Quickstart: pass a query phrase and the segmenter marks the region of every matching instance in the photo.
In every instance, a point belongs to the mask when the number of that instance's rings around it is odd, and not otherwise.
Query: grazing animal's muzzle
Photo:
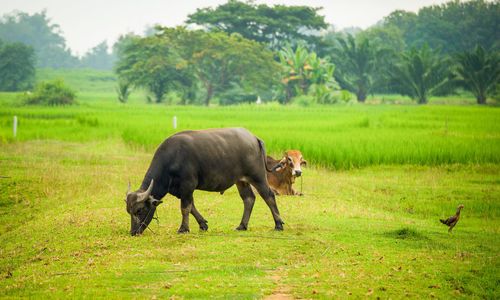
[[[295,175],[296,177],[300,177],[302,173],[302,171],[300,170],[295,170]]]
[[[135,230],[137,231],[132,231],[130,232],[131,236],[141,235],[143,232],[143,230]]]

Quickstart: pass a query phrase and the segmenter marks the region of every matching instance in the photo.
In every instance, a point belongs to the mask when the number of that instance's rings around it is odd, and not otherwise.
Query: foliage
[[[71,105],[76,104],[76,95],[74,91],[70,88],[64,84],[64,80],[60,79],[50,81],[42,82],[36,86],[33,93],[24,95],[24,103],[30,105],[46,105],[50,106],[61,105]]]
[[[322,8],[314,8],[306,6],[294,6],[276,5],[272,7],[265,4],[255,4],[251,2],[242,2],[234,0],[229,0],[227,3],[220,5],[215,9],[209,8],[197,9],[196,13],[189,15],[186,22],[189,24],[196,24],[204,26],[213,31],[223,31],[230,34],[237,33],[248,39],[268,44],[273,51],[277,51],[283,47],[286,43],[295,43],[300,41],[304,41],[308,44],[314,44],[317,39],[312,33],[316,32],[327,27],[323,17],[316,14]]]
[[[441,57],[438,50],[432,50],[425,44],[420,51],[413,47],[400,54],[400,60],[388,70],[388,78],[391,89],[404,95],[408,95],[413,99],[418,101],[419,104],[426,104],[429,96],[440,94],[447,91],[450,87],[450,71],[448,67],[450,63],[449,58]]]
[[[159,36],[174,47],[183,60],[178,63],[177,68],[185,68],[194,73],[202,83],[206,94],[204,103],[208,106],[214,93],[221,92],[229,88],[234,84],[242,83],[257,90],[262,89],[269,89],[276,81],[277,75],[280,70],[279,66],[273,59],[273,54],[261,44],[247,39],[236,33],[230,34],[223,32],[217,32],[189,31],[182,27],[172,28],[159,28]]]
[[[219,104],[222,105],[247,104],[254,103],[257,101],[258,96],[250,87],[246,87],[242,84],[238,83],[231,83],[232,86],[219,95],[220,99]]]
[[[131,92],[130,85],[131,84],[127,82],[119,79],[118,84],[115,88],[117,93],[119,102],[124,103],[126,103]]]
[[[62,34],[62,30],[58,24],[53,24],[47,16],[46,10],[30,15],[24,12],[15,12],[3,16],[0,20],[0,37],[8,42],[21,42],[34,48],[37,60],[36,67],[41,68],[63,69],[92,68],[104,70],[111,70],[113,64],[116,59],[116,55],[108,53],[107,45],[105,41],[99,44],[87,52],[81,59],[74,55],[69,48],[66,47],[66,42]]]
[[[309,53],[306,48],[300,45],[294,51],[290,45],[289,44],[279,52],[280,61],[285,71],[281,87],[281,92],[285,97],[285,103],[290,103],[291,98],[308,94],[312,95],[317,103],[322,103],[327,104],[336,99],[333,95],[340,89],[333,76],[335,65],[330,62],[328,57],[324,58],[318,58],[315,52]]]
[[[120,79],[130,83],[137,87],[143,87],[149,90],[155,97],[155,101],[158,103],[162,101],[165,94],[170,90],[176,89],[180,86],[191,86],[193,78],[189,70],[180,66],[182,59],[172,46],[168,40],[155,36],[150,37],[133,39],[125,43],[120,53],[122,59],[117,62],[115,69]]]
[[[346,39],[338,38],[339,47],[334,49],[335,62],[338,67],[338,71],[336,77],[342,87],[348,90],[356,92],[358,102],[364,102],[368,93],[372,91],[375,84],[376,72],[380,72],[380,66],[387,55],[387,51],[378,47],[378,46],[363,36],[357,41],[353,36],[348,35]]]
[[[376,45],[385,49],[390,49],[395,53],[399,53],[406,49],[406,44],[404,39],[402,30],[397,27],[393,25],[389,25],[385,26],[377,26],[371,27],[366,30],[361,32],[357,36],[356,34],[356,39],[361,40],[368,39],[372,45]]]
[[[70,68],[78,64],[78,58],[72,56],[71,51],[66,49],[65,40],[62,35],[59,25],[55,24],[51,24],[51,20],[48,18],[45,10],[32,15],[22,12],[17,12],[3,16],[0,22],[0,37],[7,42],[21,42],[34,48],[38,62],[37,67],[42,68],[46,67],[59,68]]]
[[[99,44],[86,53],[81,59],[80,66],[82,68],[91,68],[99,70],[112,70],[114,64],[116,60],[116,55],[112,54],[108,52],[108,47],[106,41],[104,41]]]
[[[500,56],[498,52],[493,50],[485,51],[479,44],[474,51],[466,51],[455,54],[457,62],[457,66],[454,73],[455,73],[456,79],[460,84],[473,93],[476,97],[478,104],[485,104],[487,96],[494,93],[496,84],[500,83]]]
[[[19,42],[7,43],[3,43],[0,38],[0,91],[16,91],[25,90],[32,87],[35,75],[35,57],[33,47],[24,44]]]
[[[341,90],[339,85],[335,81],[331,81],[327,84],[313,84],[310,86],[308,95],[312,96],[316,103],[321,104],[326,104],[345,103],[351,101],[351,94],[346,90]]]
[[[307,95],[298,95],[300,96],[293,97],[291,100],[291,104],[292,104],[304,107],[308,107],[313,105],[314,103],[315,105],[315,99],[313,96]]]
[[[321,37],[320,43],[316,49],[317,56],[324,57],[332,55],[333,49],[340,47],[338,40],[340,38],[344,38],[348,35],[343,31],[336,31],[334,26],[330,24],[330,26],[322,35],[322,39]]]
[[[499,20],[500,12],[500,1],[471,0],[471,1],[450,1],[444,4],[425,7],[421,8],[417,14],[400,10],[392,12],[385,20],[386,24],[390,26],[395,26],[403,31],[403,36],[408,46],[414,46],[420,48],[426,43],[432,48],[441,48],[443,53],[450,54],[457,51],[472,50],[477,44],[486,49],[491,48],[496,41],[500,40],[500,24]]]

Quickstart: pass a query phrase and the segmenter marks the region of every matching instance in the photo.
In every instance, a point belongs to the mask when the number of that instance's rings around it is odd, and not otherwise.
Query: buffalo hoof
[[[177,231],[177,234],[180,234],[189,233],[189,229],[181,228]]]
[[[208,225],[205,223],[200,223],[202,224],[199,224],[201,232],[202,231],[207,231],[208,229]]]
[[[236,231],[246,231],[247,229],[247,227],[243,225],[240,224],[235,230]]]
[[[278,226],[275,226],[274,231],[283,231],[284,230],[282,225]]]

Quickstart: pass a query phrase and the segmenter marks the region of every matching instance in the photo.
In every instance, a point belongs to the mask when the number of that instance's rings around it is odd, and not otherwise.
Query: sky
[[[121,34],[132,32],[142,35],[147,27],[157,24],[170,27],[182,25],[189,14],[196,12],[196,8],[216,7],[227,2],[227,0],[112,0],[0,0],[0,16],[11,13],[16,10],[31,14],[39,12],[45,9],[52,24],[59,24],[62,35],[66,40],[66,45],[71,49],[73,54],[81,56],[103,41],[107,41],[110,47]],[[375,24],[396,9],[417,12],[421,7],[445,3],[448,0],[286,0],[256,0],[255,4],[266,4],[270,6],[278,4],[291,5],[305,5],[313,7],[324,7],[317,14],[324,16],[327,23],[334,25],[336,30],[348,27],[358,27],[365,29]]]

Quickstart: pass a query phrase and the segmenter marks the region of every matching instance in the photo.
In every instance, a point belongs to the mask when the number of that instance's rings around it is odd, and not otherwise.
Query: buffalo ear
[[[155,206],[155,207],[159,205],[163,202],[162,200],[158,200],[154,198],[151,196],[149,196],[149,200],[151,204]]]

